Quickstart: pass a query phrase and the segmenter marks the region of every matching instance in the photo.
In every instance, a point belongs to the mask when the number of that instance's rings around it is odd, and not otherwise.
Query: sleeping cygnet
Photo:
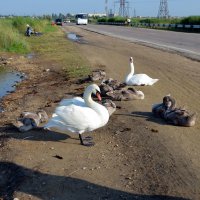
[[[92,81],[94,81],[103,80],[106,76],[106,72],[105,71],[100,69],[95,69],[97,70],[93,70],[91,75],[89,75],[89,79]]]
[[[196,113],[190,114],[187,110],[179,108],[175,108],[174,110],[170,110],[166,111],[165,115],[164,116],[165,120],[175,125],[182,126],[190,127],[195,125],[196,119]]]
[[[43,123],[47,121],[48,119],[48,117],[45,111],[44,110],[40,110],[35,113],[31,112],[22,112],[19,118],[19,120],[18,118],[15,124],[14,122],[14,126],[21,132],[25,132],[38,127],[40,123]]]
[[[132,88],[127,88],[129,89],[116,90],[109,92],[107,92],[107,96],[109,96],[112,100],[119,101],[126,101],[133,100],[144,99],[144,93],[141,91],[137,91],[136,89]]]
[[[182,108],[176,108],[176,103],[175,99],[170,96],[171,95],[166,95],[163,99],[163,103],[153,105],[152,110],[155,116],[160,117],[164,119],[168,122],[175,125],[181,126],[185,126],[190,127],[195,125],[196,117],[196,113],[190,114],[186,109]]]
[[[121,82],[117,80],[115,80],[111,78],[110,78],[106,80],[104,79],[101,84],[105,84],[109,86],[114,90],[118,90],[123,88],[127,85],[126,84]]]

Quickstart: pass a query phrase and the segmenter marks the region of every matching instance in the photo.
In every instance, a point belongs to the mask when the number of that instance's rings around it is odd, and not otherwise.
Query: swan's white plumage
[[[127,76],[125,80],[125,83],[128,85],[152,85],[158,81],[160,79],[152,79],[152,78],[145,74],[134,74],[134,68],[133,59],[131,56],[130,61],[130,65],[131,71]]]
[[[54,127],[60,130],[67,131],[67,130],[81,134],[84,132],[86,132],[94,130],[103,126],[108,122],[109,118],[109,114],[106,108],[103,106],[97,103],[92,100],[91,95],[93,93],[95,93],[95,90],[100,91],[99,87],[95,84],[91,84],[93,85],[88,86],[85,91],[84,94],[84,99],[79,97],[77,97],[70,99],[66,99],[62,100],[49,121],[45,126],[45,128],[50,129],[48,128]]]

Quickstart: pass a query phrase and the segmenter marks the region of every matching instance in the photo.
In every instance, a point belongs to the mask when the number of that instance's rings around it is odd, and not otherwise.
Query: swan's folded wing
[[[157,79],[153,79],[147,75],[145,74],[134,74],[131,78],[130,80],[129,78],[128,84],[133,85],[152,85],[159,80]]]
[[[81,133],[87,131],[91,131],[97,128],[101,127],[101,121],[97,113],[92,109],[88,107],[84,107],[74,105],[70,105],[70,106],[58,106],[55,112],[56,116],[56,121],[60,123],[65,126],[67,130],[69,130],[73,132],[77,132]],[[53,116],[52,120],[54,118]]]
[[[61,103],[60,101],[59,106],[68,106],[72,104],[79,106],[85,107],[85,103],[83,99],[84,98],[78,97],[74,97],[76,98],[66,99],[61,100]]]

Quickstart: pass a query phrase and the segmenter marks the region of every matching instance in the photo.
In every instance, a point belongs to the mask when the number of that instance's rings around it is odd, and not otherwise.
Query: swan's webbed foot
[[[80,143],[83,145],[89,147],[94,146],[96,144],[92,141],[84,141],[84,143]]]
[[[93,137],[89,136],[88,136],[84,138],[84,140],[89,141],[93,140]]]
[[[90,136],[86,136],[88,137],[83,138],[81,134],[79,134],[79,137],[81,144],[82,145],[90,147],[90,146],[94,146],[95,144],[92,140],[94,139]]]

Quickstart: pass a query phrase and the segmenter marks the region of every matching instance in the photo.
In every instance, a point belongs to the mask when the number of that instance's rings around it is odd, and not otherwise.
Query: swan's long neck
[[[130,75],[132,75],[133,77],[134,71],[134,65],[132,60],[130,63],[130,66],[131,70]]]
[[[95,102],[94,102],[92,98],[91,97],[91,92],[90,92],[86,90],[84,93],[83,97],[86,105],[91,108],[93,107],[94,103],[97,103]]]
[[[126,76],[125,83],[126,83],[131,79],[134,74],[134,66],[133,61],[130,61],[130,66],[131,70],[129,74]]]
[[[109,118],[109,114],[107,110],[104,106],[100,104],[95,102],[91,97],[92,92],[91,91],[87,91],[87,89],[84,93],[83,97],[86,105],[98,113],[98,114],[101,118],[103,123],[103,121],[106,121],[107,122]]]

